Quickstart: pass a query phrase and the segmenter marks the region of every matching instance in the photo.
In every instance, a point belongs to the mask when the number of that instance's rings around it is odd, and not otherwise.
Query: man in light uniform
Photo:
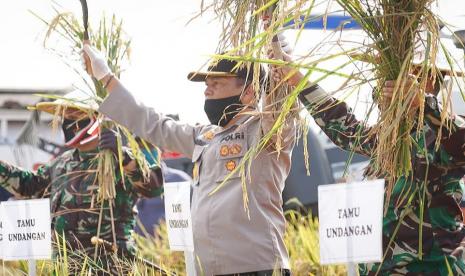
[[[257,145],[259,141],[271,128],[276,120],[271,112],[254,117],[250,113],[256,110],[257,101],[252,83],[253,77],[252,69],[236,68],[237,62],[221,60],[204,74],[196,72],[189,74],[188,78],[193,81],[204,81],[206,85],[204,110],[212,124],[193,126],[177,122],[144,105],[135,99],[127,89],[115,78],[99,53],[87,45],[83,49],[91,60],[90,73],[108,87],[109,95],[101,105],[99,111],[121,124],[126,126],[139,136],[163,148],[179,152],[192,158],[195,163],[193,188],[192,215],[195,252],[200,262],[197,272],[206,275],[272,275],[273,269],[277,268],[282,275],[290,275],[289,257],[284,243],[285,221],[282,206],[282,192],[291,164],[291,152],[294,145],[295,131],[295,120],[289,117],[281,137],[284,137],[279,154],[273,146],[276,138],[251,161],[250,170],[246,170],[246,178],[249,214],[244,209],[242,184],[240,174],[236,173],[229,177],[224,186],[215,193],[210,194],[232,172],[239,166],[247,151]],[[261,68],[260,79],[261,83],[265,83],[265,73]],[[291,78],[288,85],[296,85]]]

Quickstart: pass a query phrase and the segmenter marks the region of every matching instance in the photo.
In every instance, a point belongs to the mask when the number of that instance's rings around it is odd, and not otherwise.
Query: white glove
[[[111,74],[111,70],[108,65],[106,61],[106,58],[97,50],[93,47],[87,44],[85,44],[83,48],[83,50],[87,55],[89,58],[91,62],[92,75],[98,80],[99,80],[103,79],[106,75]],[[84,60],[84,55],[83,58]]]

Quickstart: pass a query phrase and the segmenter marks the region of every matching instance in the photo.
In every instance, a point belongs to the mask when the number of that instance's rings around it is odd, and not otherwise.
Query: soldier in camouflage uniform
[[[412,174],[398,178],[393,189],[387,212],[383,219],[383,248],[385,256],[383,263],[363,264],[359,265],[360,275],[449,275],[450,269],[454,275],[465,275],[464,251],[465,237],[462,215],[459,205],[462,198],[463,188],[462,178],[465,173],[465,158],[464,154],[465,134],[465,124],[461,117],[451,117],[449,125],[440,126],[440,107],[435,96],[430,94],[426,98],[425,105],[424,126],[420,134],[415,132],[410,135],[414,141],[412,152]],[[335,144],[344,149],[370,157],[377,142],[377,136],[369,136],[371,128],[358,120],[345,103],[333,98],[317,85],[308,85],[299,96],[300,100],[321,128]],[[420,205],[425,191],[424,214],[422,228],[422,241],[419,237],[420,221]],[[388,82],[383,89],[383,95],[389,96],[394,86],[394,82]],[[439,148],[435,149],[435,141],[440,130],[442,133]],[[434,88],[429,82],[430,93],[439,90],[438,85]],[[419,257],[419,246],[421,242],[423,255]],[[299,72],[294,78],[303,78]]]
[[[411,133],[415,141],[413,151],[412,174],[398,178],[394,187],[389,204],[388,211],[383,220],[383,245],[386,256],[382,264],[376,264],[360,265],[361,275],[374,275],[380,269],[380,275],[417,275],[422,272],[426,275],[448,275],[446,260],[455,274],[464,274],[465,268],[462,244],[465,237],[465,230],[462,223],[462,215],[459,205],[462,197],[463,185],[461,180],[465,173],[465,160],[462,147],[465,141],[465,126],[459,116],[454,119],[450,129],[443,127],[440,147],[436,151],[435,146],[436,137],[439,129],[440,113],[435,96],[428,96],[426,101],[428,104],[425,108],[425,123],[422,133]],[[312,100],[312,93],[318,93],[319,87],[313,86],[301,92],[301,100],[319,125],[333,142],[343,149],[370,157],[376,142],[376,137],[366,137],[371,128],[356,120],[345,103],[332,98],[318,104]],[[424,254],[420,260],[419,252],[420,204],[425,186],[427,186],[424,211],[422,249]],[[425,177],[429,183],[424,185]]]
[[[0,185],[11,193],[18,197],[27,198],[36,198],[51,197],[52,228],[57,234],[62,235],[72,250],[82,250],[93,259],[95,247],[91,242],[92,237],[98,236],[105,241],[113,242],[109,207],[107,201],[102,205],[97,199],[98,184],[95,173],[97,165],[96,156],[99,150],[108,149],[116,153],[117,149],[116,137],[113,131],[103,131],[99,139],[94,139],[84,144],[80,143],[89,136],[87,131],[94,121],[88,117],[76,119],[76,113],[85,114],[73,108],[68,108],[64,115],[63,129],[65,134],[65,139],[70,149],[41,167],[35,172],[20,168],[0,160]],[[116,170],[116,196],[113,209],[116,239],[119,256],[134,257],[134,245],[131,234],[135,224],[135,217],[133,211],[137,198],[159,196],[162,190],[163,178],[158,164],[151,167],[149,178],[143,176],[129,149],[123,147],[124,182],[120,173]],[[99,215],[103,206],[103,217],[100,228],[100,235],[96,234],[99,223]],[[99,253],[100,258],[110,250],[102,246]]]

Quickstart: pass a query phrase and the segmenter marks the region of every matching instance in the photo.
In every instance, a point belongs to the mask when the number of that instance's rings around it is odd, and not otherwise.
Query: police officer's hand
[[[274,81],[278,83],[284,80],[291,86],[295,86],[299,84],[304,77],[302,73],[297,69],[293,67],[286,65],[280,66],[271,66],[271,75]],[[272,47],[268,52],[269,59],[280,59],[287,62],[292,63],[293,61],[291,55],[292,53],[292,49],[286,38],[282,32],[281,32],[276,35],[276,38],[279,40],[273,42]]]
[[[278,83],[284,79],[290,86],[295,86],[299,84],[304,77],[302,73],[296,68],[292,67],[288,65],[283,65],[279,66],[274,64],[271,68],[271,75],[274,81]],[[281,52],[281,58],[282,60],[289,63],[293,62],[292,58],[287,53]],[[275,56],[271,49],[268,53],[269,58],[274,60]]]
[[[84,44],[83,49],[83,55],[82,57],[84,60],[89,59],[90,61],[90,68],[86,65],[86,70],[90,75],[94,77],[98,80],[102,80],[105,77],[111,74],[111,70],[109,67],[103,54],[93,47],[88,44]]]

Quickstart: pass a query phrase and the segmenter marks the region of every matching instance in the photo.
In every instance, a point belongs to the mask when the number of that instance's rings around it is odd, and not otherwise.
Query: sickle
[[[89,40],[88,27],[88,10],[87,1],[85,0],[80,0],[82,9],[83,19],[84,33],[84,37],[83,35],[84,41],[85,41]]]
[[[83,21],[84,32],[83,37],[83,44],[88,44],[90,45],[88,29],[88,10],[87,1],[85,0],[80,0],[81,5],[82,9]],[[88,73],[92,75],[91,72],[91,62],[88,56],[86,55],[84,55],[84,60],[86,69]]]

